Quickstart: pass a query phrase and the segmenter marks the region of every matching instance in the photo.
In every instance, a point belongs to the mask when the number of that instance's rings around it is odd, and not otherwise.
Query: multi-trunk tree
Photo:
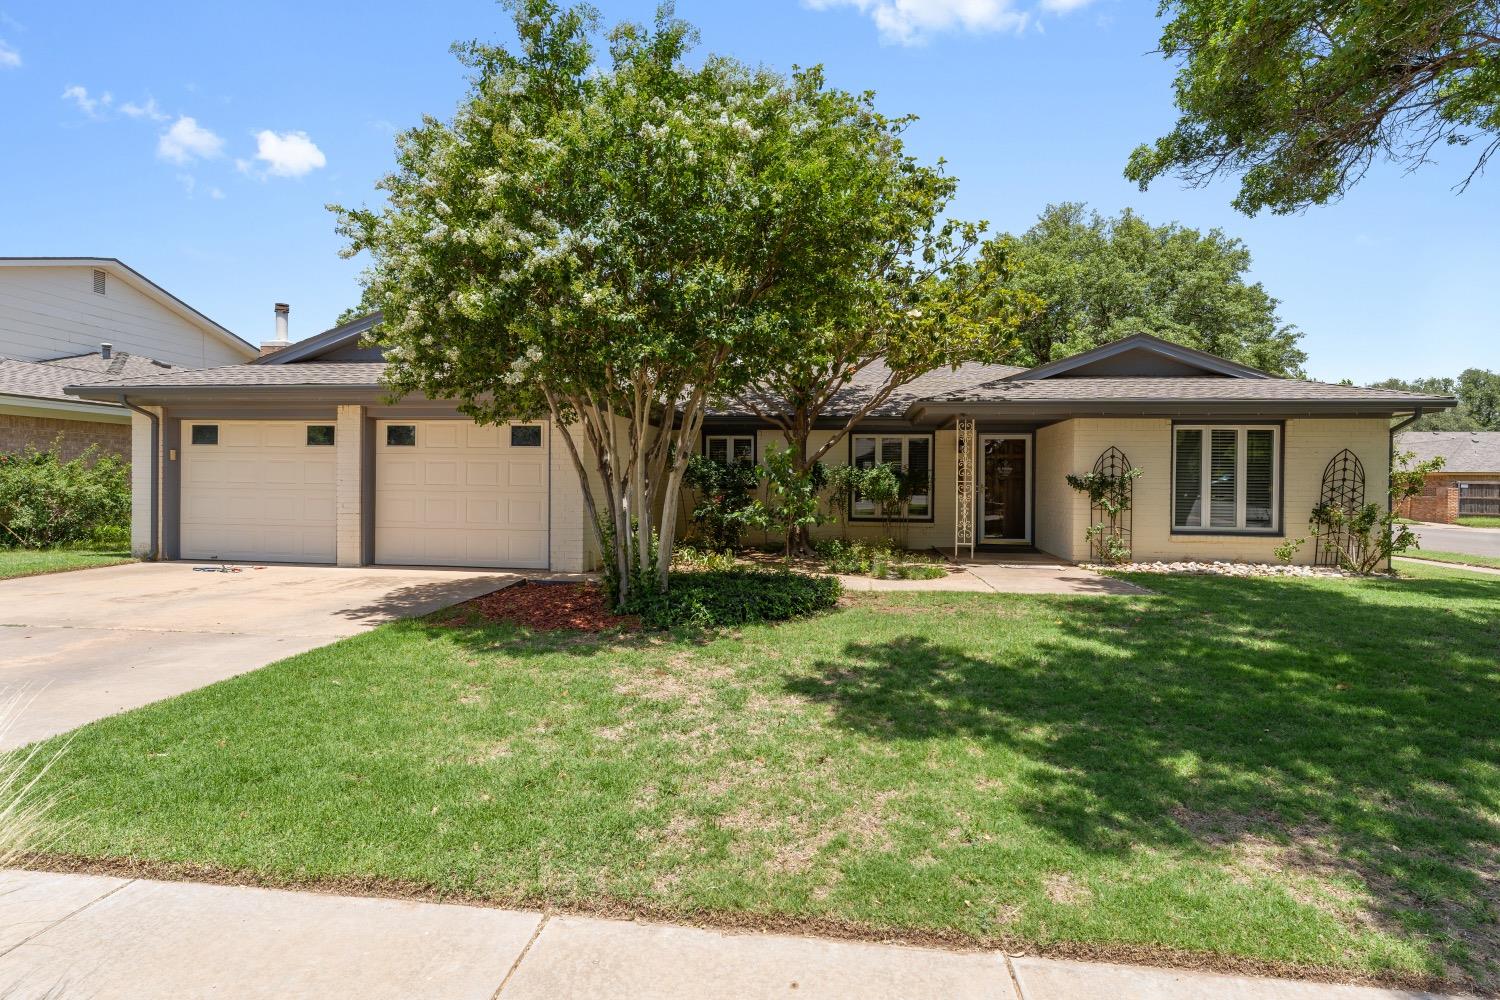
[[[665,588],[682,477],[696,446],[709,399],[735,396],[807,340],[807,331],[869,307],[871,277],[891,252],[892,230],[884,199],[901,194],[910,163],[899,147],[899,124],[877,113],[870,97],[829,88],[816,68],[784,76],[714,56],[688,64],[693,31],[665,6],[651,29],[625,23],[610,31],[603,65],[592,39],[596,18],[589,8],[562,9],[547,0],[515,0],[512,6],[519,43],[513,48],[471,42],[456,49],[471,72],[471,89],[451,120],[430,118],[398,138],[396,169],[380,183],[387,203],[378,208],[335,209],[351,255],[367,252],[369,299],[385,312],[381,330],[392,390],[456,400],[465,413],[485,423],[547,415],[584,486],[584,498],[621,604],[638,588]]]

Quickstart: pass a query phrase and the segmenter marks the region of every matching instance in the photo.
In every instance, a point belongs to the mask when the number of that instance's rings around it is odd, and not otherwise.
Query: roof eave
[[[1187,413],[1220,412],[1228,414],[1273,417],[1350,415],[1359,416],[1390,416],[1419,409],[1426,412],[1457,406],[1456,398],[1434,398],[1383,400],[1328,399],[1324,400],[1234,400],[1197,398],[1193,399],[1145,399],[1022,401],[973,401],[939,402],[919,401],[907,409],[905,418],[913,422],[929,417],[946,417],[963,415],[988,416],[1090,417],[1097,416],[1171,416]]]

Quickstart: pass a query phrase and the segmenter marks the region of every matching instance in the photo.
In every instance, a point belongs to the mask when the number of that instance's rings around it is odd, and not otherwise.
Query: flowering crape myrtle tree
[[[828,89],[817,69],[784,76],[711,56],[695,67],[684,62],[694,34],[663,5],[653,28],[622,24],[608,34],[607,64],[600,65],[590,35],[597,18],[589,8],[562,9],[548,0],[512,0],[518,47],[470,43],[456,49],[471,73],[471,89],[450,122],[430,118],[398,138],[396,170],[380,183],[388,203],[379,209],[334,208],[351,255],[368,252],[367,286],[386,317],[381,329],[392,390],[457,400],[463,412],[484,423],[549,415],[583,484],[585,501],[623,606],[635,588],[666,588],[681,481],[711,398],[732,396],[788,351],[815,317],[854,307],[863,297],[871,260],[885,248],[877,202],[902,164],[892,151],[892,124],[871,109],[870,98]]]

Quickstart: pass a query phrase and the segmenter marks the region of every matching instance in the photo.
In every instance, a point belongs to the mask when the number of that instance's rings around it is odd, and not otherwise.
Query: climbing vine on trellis
[[[1133,523],[1133,481],[1141,475],[1142,469],[1131,466],[1126,454],[1112,445],[1099,456],[1090,472],[1082,476],[1070,474],[1065,479],[1073,489],[1088,496],[1091,505],[1090,524],[1086,534],[1094,561],[1109,564],[1127,563],[1131,558]]]
[[[1359,458],[1348,449],[1344,449],[1331,459],[1324,470],[1318,510],[1341,510],[1345,512],[1357,511],[1365,505],[1365,471]],[[1314,564],[1319,565],[1339,566],[1349,539],[1347,526],[1340,522],[1336,522],[1315,535]]]

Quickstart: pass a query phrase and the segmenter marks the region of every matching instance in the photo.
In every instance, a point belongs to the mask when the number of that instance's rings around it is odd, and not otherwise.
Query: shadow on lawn
[[[1270,581],[1239,579],[1228,584],[1158,577],[1153,596],[1127,601],[1086,599],[1068,605],[1069,629],[1018,647],[1017,656],[983,656],[970,641],[945,642],[917,634],[848,643],[841,656],[814,663],[811,674],[789,681],[790,690],[833,707],[835,723],[882,740],[907,741],[961,736],[1008,747],[1037,764],[1020,778],[1019,803],[1030,823],[1087,852],[1117,856],[1142,846],[1205,853],[1252,837],[1303,853],[1307,869],[1362,877],[1376,905],[1369,919],[1405,938],[1416,932],[1439,966],[1457,953],[1481,983],[1500,984],[1500,800],[1500,584],[1443,579],[1335,584],[1306,592]],[[1390,600],[1397,593],[1431,602],[1425,607]]]

